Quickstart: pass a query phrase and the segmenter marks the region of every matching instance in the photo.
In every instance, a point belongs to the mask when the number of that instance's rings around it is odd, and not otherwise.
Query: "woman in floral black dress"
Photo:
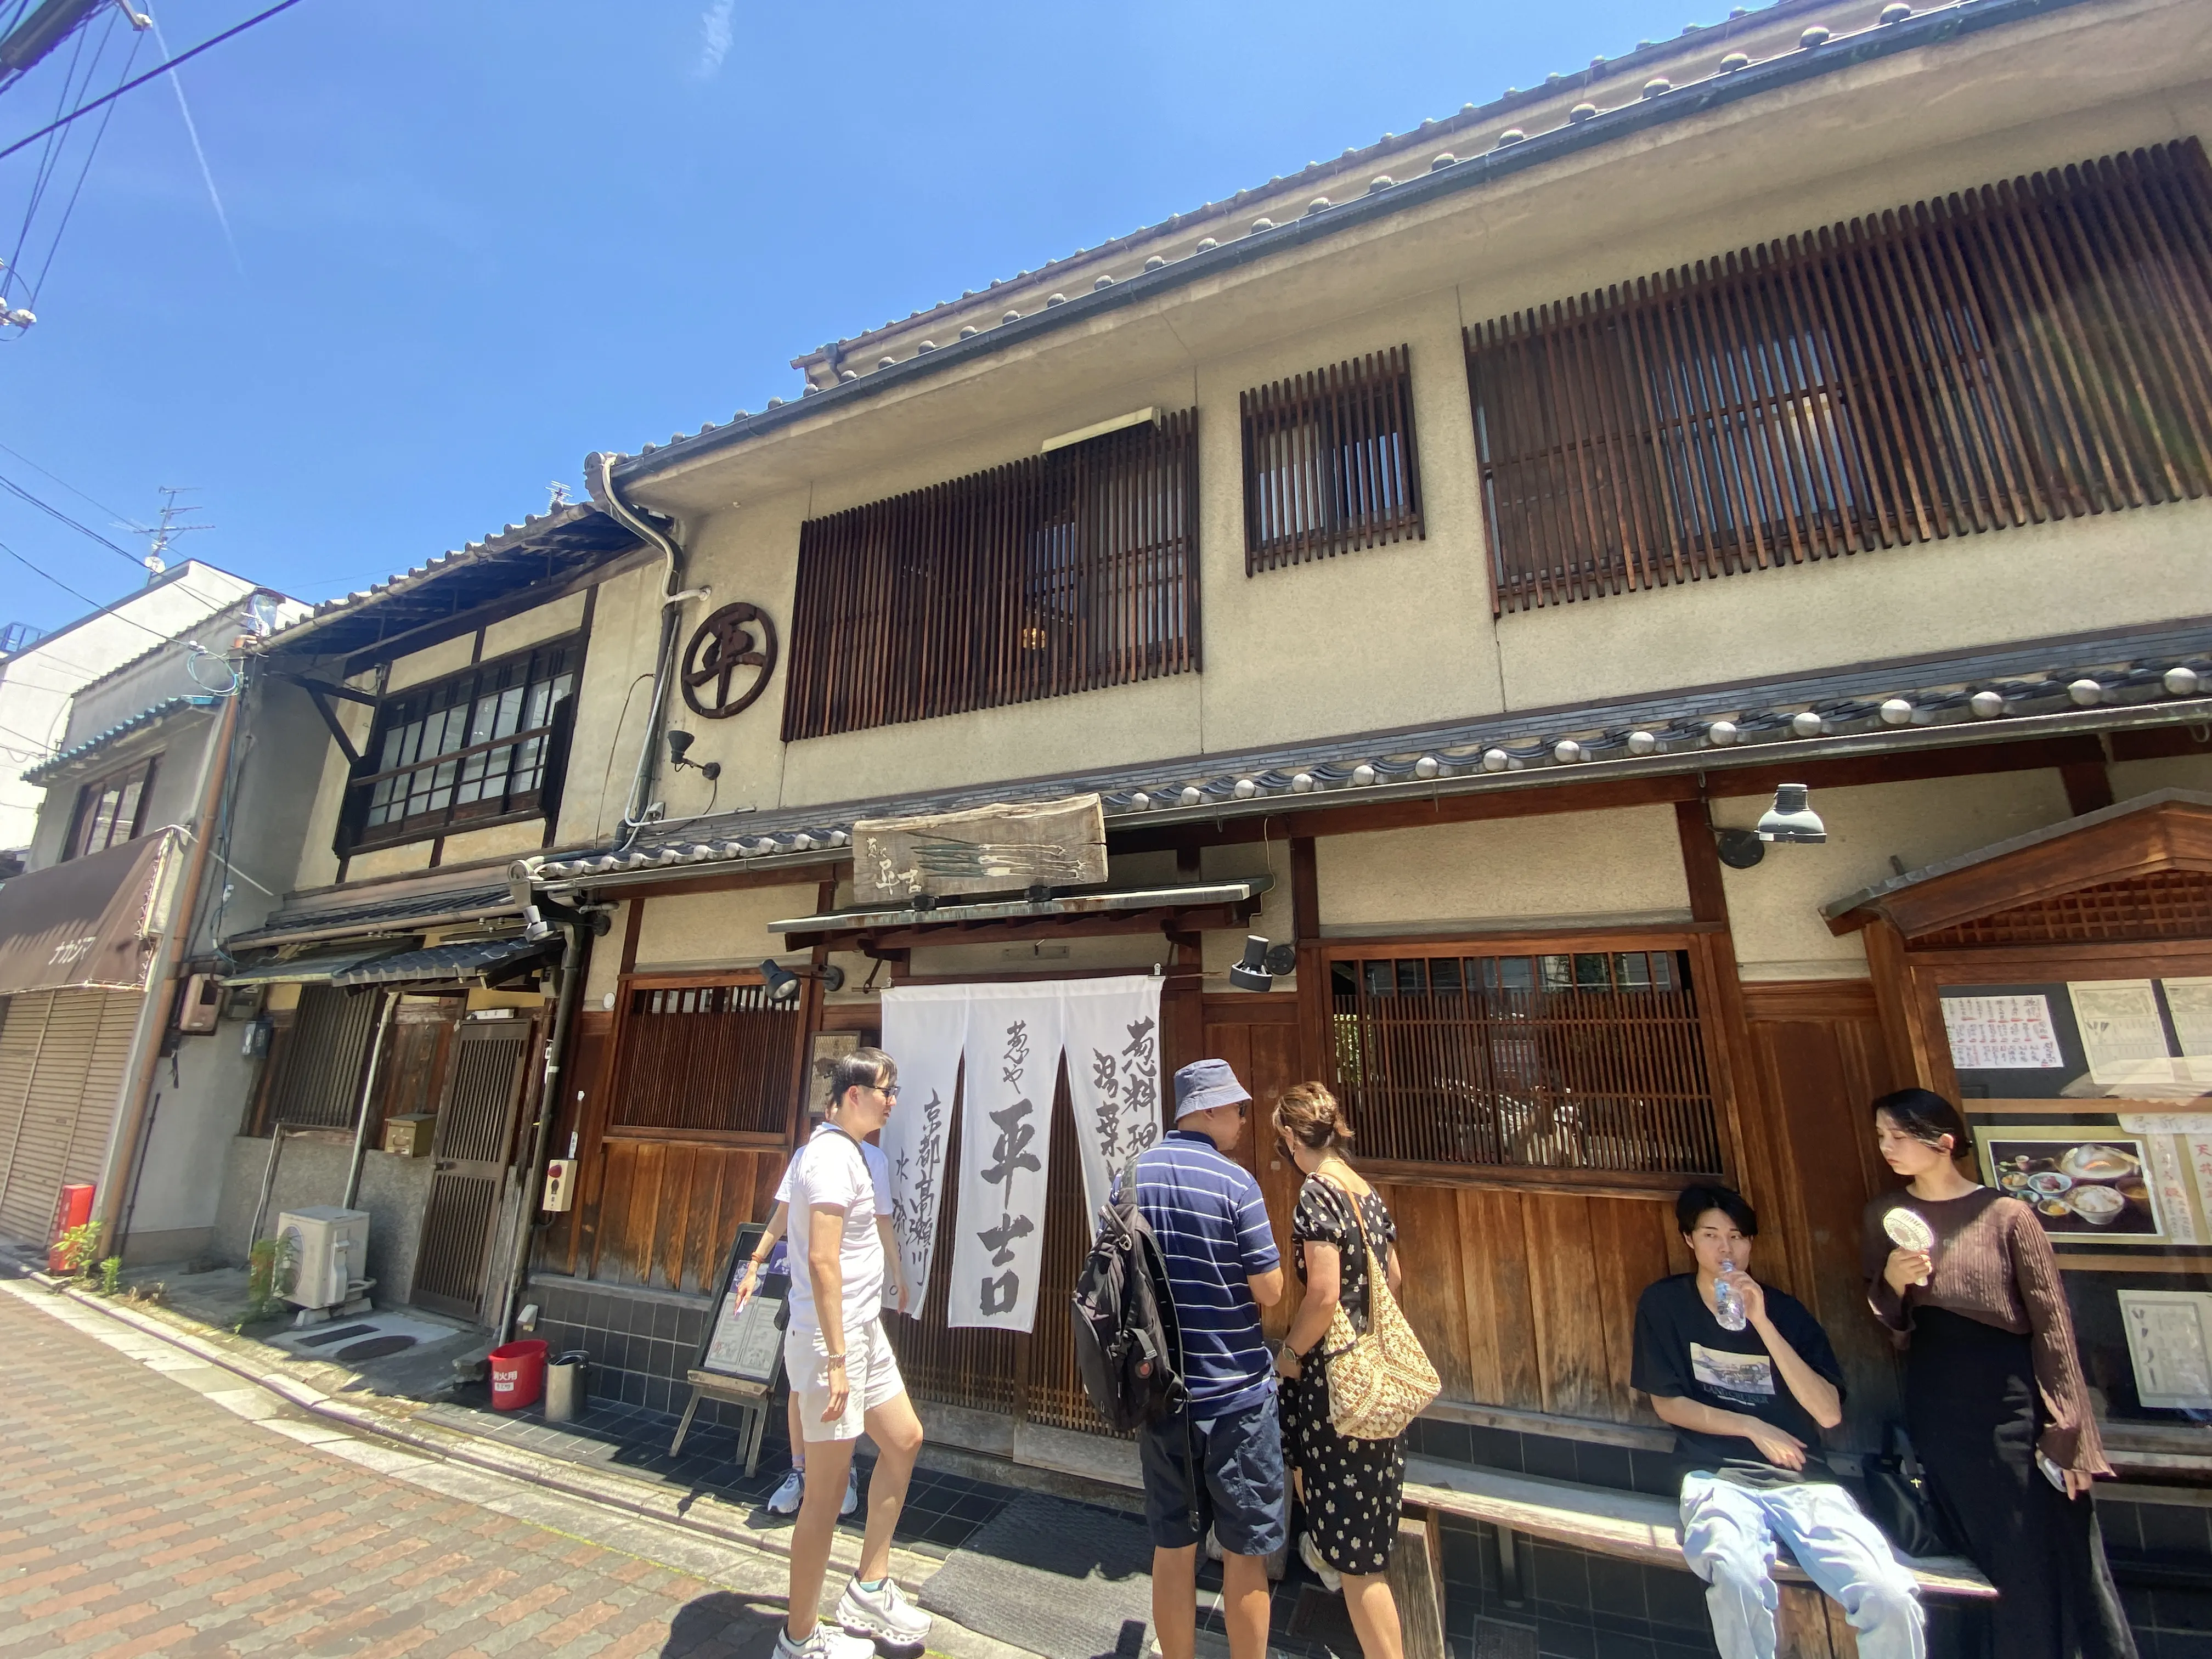
[[[1323,1347],[1334,1310],[1340,1302],[1355,1330],[1365,1330],[1369,1303],[1369,1250],[1381,1261],[1394,1293],[1401,1279],[1393,1222],[1381,1199],[1342,1156],[1352,1133],[1332,1093],[1319,1083],[1305,1083],[1286,1091],[1274,1110],[1273,1123],[1281,1146],[1305,1176],[1292,1224],[1293,1257],[1305,1292],[1278,1360],[1285,1449],[1298,1480],[1305,1528],[1299,1540],[1300,1559],[1328,1584],[1339,1578],[1365,1659],[1401,1659],[1401,1626],[1385,1574],[1400,1521],[1404,1464],[1402,1441],[1347,1439],[1332,1424]]]

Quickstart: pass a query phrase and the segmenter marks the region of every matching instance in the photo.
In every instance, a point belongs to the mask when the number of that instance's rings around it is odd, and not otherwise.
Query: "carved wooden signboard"
[[[1019,892],[1038,884],[1057,888],[1102,884],[1108,878],[1102,799],[1089,794],[1042,802],[994,805],[951,813],[854,823],[854,896],[860,903],[906,903],[917,891],[939,896]]]

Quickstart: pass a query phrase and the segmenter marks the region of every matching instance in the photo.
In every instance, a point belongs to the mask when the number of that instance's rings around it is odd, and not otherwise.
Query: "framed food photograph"
[[[836,1062],[855,1052],[861,1044],[861,1034],[855,1031],[823,1031],[813,1035],[807,1094],[809,1118],[825,1117],[831,1105],[830,1085]]]
[[[1985,1182],[2029,1205],[2051,1237],[2078,1243],[2140,1244],[2167,1243],[2168,1220],[2160,1206],[2146,1139],[2111,1126],[2002,1123],[1975,1126],[1973,1133]]]

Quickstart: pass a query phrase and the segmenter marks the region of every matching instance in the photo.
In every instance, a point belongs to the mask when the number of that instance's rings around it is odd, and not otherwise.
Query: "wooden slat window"
[[[321,985],[303,986],[290,1023],[276,1032],[270,1061],[270,1075],[255,1133],[266,1134],[274,1124],[347,1129],[355,1127],[361,1105],[361,1089],[380,1000],[375,994]]]
[[[1199,660],[1195,411],[1187,410],[1069,447],[805,523],[802,527],[782,736],[787,741],[963,713],[1197,670]]]
[[[1350,945],[1329,952],[1335,1070],[1362,1158],[1397,1164],[1646,1173],[1711,1173],[1722,1169],[1714,1104],[1687,950],[1589,951],[1518,955],[1366,954]]]
[[[1466,352],[1492,544],[1496,609],[1521,609],[2197,496],[2212,488],[2212,170],[2196,138],[1992,185],[1805,233],[1470,328]]]
[[[623,1030],[621,1076],[611,1123],[613,1127],[665,1131],[732,1132],[783,1134],[790,1124],[799,1084],[799,1036],[804,1022],[801,1001],[770,1002],[762,983],[632,988]]]
[[[580,635],[544,644],[394,696],[380,706],[369,750],[349,787],[347,817],[350,850],[398,843],[491,823],[555,812],[583,645]]]
[[[1425,537],[1407,348],[1402,345],[1243,392],[1242,398],[1243,482],[1248,575],[1382,544]]]

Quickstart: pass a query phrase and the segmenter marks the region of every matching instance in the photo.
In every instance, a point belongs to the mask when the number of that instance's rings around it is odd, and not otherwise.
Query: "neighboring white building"
[[[187,561],[154,579],[145,587],[36,640],[16,653],[0,657],[0,856],[28,848],[45,791],[21,781],[21,772],[55,753],[63,742],[75,691],[234,604],[253,589],[255,584],[203,562]],[[221,650],[228,641],[206,641],[209,648]]]

